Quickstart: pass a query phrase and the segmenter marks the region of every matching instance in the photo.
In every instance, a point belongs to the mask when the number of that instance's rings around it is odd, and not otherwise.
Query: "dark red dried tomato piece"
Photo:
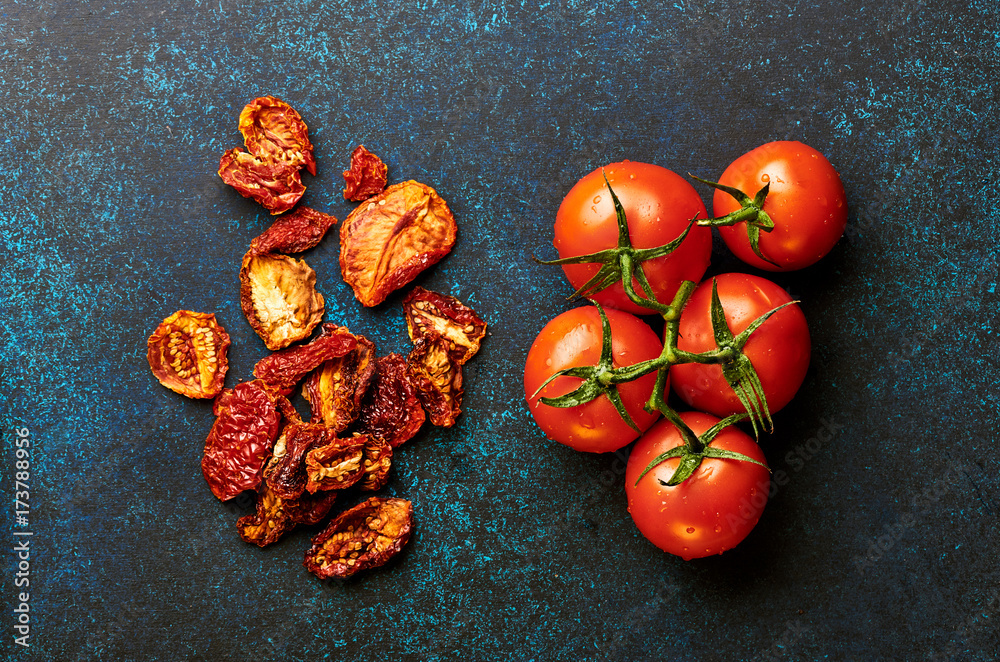
[[[302,393],[311,406],[311,422],[322,423],[340,433],[358,418],[362,400],[376,372],[375,344],[363,336],[355,336],[358,344],[354,350],[341,357],[326,362],[306,378]]]
[[[403,305],[409,336],[414,343],[420,338],[442,338],[448,343],[450,357],[461,366],[478,352],[487,327],[486,323],[470,308],[453,296],[440,294],[417,286],[404,298]]]
[[[283,499],[294,499],[302,495],[306,488],[308,477],[306,469],[306,454],[312,450],[329,444],[336,441],[334,431],[324,426],[304,423],[290,423],[285,426],[274,445],[273,452],[264,472],[264,478],[268,486],[275,495]]]
[[[252,254],[273,253],[296,253],[305,251],[318,245],[330,228],[338,222],[334,216],[301,205],[292,211],[275,219],[269,227],[252,241],[248,252]]]
[[[450,344],[446,339],[440,338],[418,338],[408,358],[411,379],[415,387],[416,395],[427,412],[431,422],[434,426],[451,427],[460,413],[463,393],[462,382],[462,366],[451,359],[449,352]]]
[[[255,99],[245,106],[241,113],[239,121],[239,129],[243,135],[247,149],[256,156],[277,162],[281,162],[298,168],[305,167],[311,175],[316,175],[316,164],[313,152],[313,147],[308,137],[308,128],[298,112],[285,102],[273,96],[266,96]]]
[[[368,437],[364,436],[354,436],[342,439],[333,439],[322,447],[313,447],[305,457],[305,465],[308,478],[306,489],[311,493],[323,490],[334,490],[343,489],[356,483],[365,477],[365,469],[362,463],[365,455],[365,447]]]
[[[240,273],[241,288],[240,297],[241,307],[251,326],[270,350],[281,349],[308,336],[321,321],[325,310],[324,298],[315,288],[316,272],[302,260],[279,254],[256,254],[248,252],[244,258]]]
[[[147,356],[150,368],[161,384],[178,393],[193,398],[214,398],[222,389],[228,368],[227,351],[231,343],[230,336],[217,321],[214,314],[179,310],[164,320],[149,338]]]
[[[332,521],[325,530],[312,539],[312,547],[305,553],[304,566],[319,578],[346,578],[362,570],[380,566],[401,551],[410,538],[413,526],[413,508],[411,502],[403,499],[374,497],[344,512]]]
[[[322,491],[314,494],[304,492],[301,496],[294,500],[286,502],[286,511],[291,519],[298,524],[313,525],[317,524],[328,515],[337,497],[337,491]]]
[[[305,191],[299,172],[300,167],[286,163],[262,159],[236,148],[224,153],[220,159],[218,173],[225,183],[233,187],[244,197],[251,198],[266,208],[273,214],[279,214],[292,209],[301,198]]]
[[[240,537],[246,542],[264,547],[273,543],[300,524],[312,525],[318,523],[327,516],[336,499],[336,493],[328,492],[321,492],[314,495],[305,494],[295,499],[287,500],[276,496],[264,482],[259,488],[255,514],[241,517],[236,523]]]
[[[341,241],[340,264],[343,278],[352,288],[357,299],[365,306],[374,306],[383,301],[390,293],[411,281],[421,272],[443,258],[454,246],[457,230],[456,222],[446,202],[430,187],[413,180],[389,186],[383,193],[356,208],[340,226]]]
[[[361,411],[358,419],[360,432],[380,437],[394,448],[411,439],[419,430],[427,419],[410,378],[406,360],[398,354],[390,354],[377,360],[375,377],[362,404]]]
[[[359,489],[363,491],[377,491],[383,488],[388,482],[393,452],[392,447],[383,438],[372,435],[367,435],[367,440],[364,445],[364,456],[363,461],[364,475],[358,483]]]
[[[358,145],[352,153],[350,168],[343,172],[345,183],[344,196],[346,200],[358,202],[365,200],[382,192],[387,184],[387,167],[378,156],[366,149],[363,145]]]
[[[254,376],[276,389],[283,395],[290,394],[296,385],[309,373],[327,361],[342,356],[355,349],[357,342],[354,336],[343,327],[327,324],[322,333],[309,343],[287,348],[273,353],[257,362],[253,372]]]
[[[214,495],[224,502],[246,490],[256,489],[261,482],[265,463],[269,457],[280,427],[281,417],[277,403],[281,396],[262,381],[256,380],[240,384],[220,394],[215,407],[217,417],[206,440],[202,464],[203,474]]]

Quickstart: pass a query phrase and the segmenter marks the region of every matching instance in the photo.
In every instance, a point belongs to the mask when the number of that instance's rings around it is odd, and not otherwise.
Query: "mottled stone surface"
[[[997,156],[998,9],[994,1],[752,2],[743,0],[585,3],[353,2],[254,3],[230,0],[42,2],[6,3],[0,14],[0,70],[6,130],[0,140],[0,251],[0,411],[3,417],[2,491],[13,501],[14,426],[27,426],[33,439],[31,494],[31,649],[13,646],[15,555],[3,553],[2,658],[16,660],[865,660],[993,660],[1000,629],[998,501]],[[800,396],[776,417],[777,433],[764,444],[772,466],[788,472],[757,528],[738,549],[693,563],[664,555],[641,537],[625,512],[622,463],[613,456],[585,456],[543,440],[524,406],[520,383],[526,348],[546,320],[568,307],[562,275],[529,260],[552,255],[551,224],[560,199],[577,178],[608,161],[630,158],[712,178],[742,152],[778,137],[800,139],[826,153],[842,174],[850,204],[849,236],[820,265],[776,279],[801,299],[815,340],[814,361]],[[262,93],[284,97],[309,123],[320,172],[307,180],[306,204],[345,217],[340,175],[355,144],[363,143],[389,163],[391,181],[413,178],[434,186],[450,204],[461,226],[456,250],[417,282],[469,302],[491,325],[491,334],[467,369],[465,413],[451,430],[428,429],[399,451],[387,494],[414,500],[417,531],[403,555],[388,566],[347,582],[322,584],[300,567],[312,530],[301,530],[265,551],[241,542],[234,521],[246,510],[217,503],[199,473],[202,443],[212,422],[210,403],[186,400],[158,385],[145,363],[145,339],[160,320],[179,308],[215,312],[232,335],[230,386],[266,353],[237,304],[239,259],[269,216],[222,184],[214,173],[222,150],[242,144],[235,124],[242,105]],[[381,353],[408,348],[398,294],[376,310],[362,310],[339,275],[335,235],[305,255],[328,302],[327,317],[375,340]],[[742,268],[717,241],[712,273]],[[13,514],[4,507],[0,534],[12,542]]]

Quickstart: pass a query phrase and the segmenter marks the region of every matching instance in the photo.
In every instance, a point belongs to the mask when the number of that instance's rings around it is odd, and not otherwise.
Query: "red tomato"
[[[811,345],[806,319],[797,303],[778,311],[752,334],[744,347],[743,352],[754,366],[762,385],[770,412],[775,413],[789,403],[805,379],[810,357]],[[786,291],[772,282],[760,277],[744,274],[730,273],[717,276],[718,291],[728,325],[734,335],[739,334],[761,315],[792,300]],[[692,408],[722,417],[746,411],[723,375],[721,367],[716,364],[682,364],[671,367],[671,376],[675,392]],[[700,284],[692,295],[682,313],[679,328],[678,348],[690,352],[705,352],[716,348],[710,315],[712,283],[711,278]]]
[[[848,211],[845,191],[838,173],[820,152],[800,142],[778,141],[763,145],[739,157],[722,174],[719,183],[740,189],[751,198],[766,184],[771,184],[763,207],[776,225],[771,232],[761,232],[758,247],[764,256],[775,262],[777,266],[761,259],[754,254],[748,238],[745,222],[719,228],[722,238],[733,253],[747,264],[769,271],[790,271],[800,269],[815,263],[829,252],[844,233]],[[727,193],[716,189],[713,200],[714,216],[719,217],[740,209],[740,203]]]
[[[707,218],[707,212],[698,194],[688,182],[673,172],[659,166],[636,162],[625,161],[608,165],[603,169],[626,214],[632,246],[636,248],[651,248],[669,243],[680,235],[693,217]],[[554,227],[554,244],[561,258],[588,254],[618,246],[617,216],[600,168],[578,181],[560,204]],[[710,228],[695,226],[674,253],[643,263],[644,271],[658,301],[670,304],[682,280],[700,281],[709,265],[712,241]],[[628,298],[620,282],[592,296],[598,303],[637,314],[649,314],[649,310],[636,305]],[[566,275],[573,288],[580,288],[599,270],[598,264],[562,265]],[[643,294],[639,284],[634,281],[636,292]]]
[[[536,390],[554,373],[569,367],[596,365],[601,357],[602,326],[597,307],[586,306],[570,310],[554,318],[542,329],[528,352],[524,375],[525,392],[530,411],[547,437],[581,451],[598,452],[613,452],[634,440],[639,434],[624,421],[606,395],[584,404],[571,408],[552,407],[539,402],[540,397],[557,397],[576,389],[583,381],[579,378],[562,376],[552,381],[537,395],[532,397]],[[611,328],[613,367],[626,366],[658,357],[662,349],[662,342],[650,328],[635,316],[611,309],[606,309]],[[647,430],[659,415],[646,413],[642,408],[654,390],[655,372],[618,387],[626,409],[640,430]]]
[[[742,460],[706,458],[688,479],[676,486],[664,486],[681,461],[677,458],[666,459],[639,480],[639,476],[657,456],[683,443],[677,428],[664,418],[643,435],[631,451],[626,470],[626,491],[629,512],[641,533],[659,548],[688,560],[722,553],[740,543],[757,523],[768,499],[770,481],[768,472],[764,467]],[[711,443],[712,447],[738,452],[765,464],[766,460],[758,445],[745,433],[734,427],[728,427],[719,433]],[[687,412],[679,416],[699,436],[718,422],[717,418],[698,412]]]

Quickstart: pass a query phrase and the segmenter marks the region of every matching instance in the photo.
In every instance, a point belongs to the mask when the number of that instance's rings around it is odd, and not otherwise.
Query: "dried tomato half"
[[[293,499],[302,495],[306,488],[308,477],[306,469],[306,455],[312,450],[336,442],[334,431],[324,426],[304,423],[289,423],[284,428],[274,445],[273,452],[264,472],[264,478],[271,491],[280,498]]]
[[[228,368],[227,351],[231,343],[230,336],[217,321],[214,314],[179,310],[168,317],[158,326],[148,340],[147,358],[152,372],[163,385],[179,394],[194,398],[214,398],[222,389]]]
[[[393,452],[392,447],[383,438],[372,435],[367,435],[367,440],[364,445],[364,457],[363,461],[364,475],[358,483],[359,489],[363,491],[377,491],[383,488],[388,482]]]
[[[233,187],[244,197],[253,199],[274,214],[280,214],[294,207],[306,191],[299,173],[300,167],[281,162],[262,159],[236,148],[224,153],[220,159],[218,173],[225,183]]]
[[[430,187],[414,181],[407,181],[392,186],[352,211],[340,228],[341,245],[340,264],[343,278],[352,288],[357,299],[365,306],[374,306],[383,301],[390,293],[411,281],[421,272],[443,258],[454,246],[457,230],[456,222],[446,202]]]
[[[382,438],[394,448],[411,439],[427,419],[410,378],[406,360],[398,354],[391,354],[377,359],[375,378],[362,404],[358,420],[360,432]]]
[[[447,342],[450,355],[455,362],[463,366],[479,349],[486,332],[487,325],[474,311],[453,296],[440,294],[417,286],[403,299],[403,307],[409,336],[414,343],[421,338],[442,338]]]
[[[203,474],[214,495],[224,502],[246,490],[256,489],[261,482],[265,463],[269,457],[280,427],[281,417],[277,401],[283,397],[260,380],[237,384],[233,389],[221,392],[213,408],[217,416],[206,440],[202,464]]]
[[[429,416],[431,423],[436,426],[451,427],[460,413],[463,393],[462,382],[462,367],[451,358],[449,351],[451,346],[448,340],[442,337],[430,338],[417,338],[414,349],[408,357],[410,377],[414,384],[417,396]]]
[[[343,172],[345,186],[343,195],[346,200],[358,202],[369,198],[382,192],[387,184],[387,167],[380,158],[368,150],[362,145],[358,145],[352,153],[351,158],[350,168]]]
[[[310,174],[316,175],[316,164],[313,152],[313,147],[308,137],[308,128],[298,112],[285,102],[273,96],[266,96],[255,99],[245,106],[240,115],[238,128],[244,137],[246,147],[253,155],[273,161],[285,163],[297,168],[306,167]]]
[[[298,524],[314,525],[326,517],[336,500],[336,493],[322,492],[315,495],[304,494],[299,498],[287,500],[276,495],[265,483],[259,489],[255,513],[240,518],[237,522],[237,527],[240,537],[246,542],[263,547],[274,543]]]
[[[254,368],[253,375],[285,395],[290,394],[296,385],[308,374],[327,361],[346,355],[357,347],[357,338],[345,328],[332,324],[325,324],[320,335],[307,344],[299,345],[274,352],[258,361]]]
[[[380,566],[401,551],[410,538],[413,526],[413,508],[411,502],[403,499],[374,497],[344,512],[332,521],[325,530],[312,539],[312,546],[305,554],[304,565],[311,572],[322,579],[331,578],[346,578],[362,570]]]
[[[306,488],[310,494],[322,490],[335,490],[349,487],[365,477],[365,469],[362,463],[368,438],[364,436],[353,436],[343,439],[333,439],[324,446],[312,448],[305,457],[306,472],[308,477]]]
[[[355,349],[341,357],[325,362],[306,379],[302,392],[304,397],[311,404],[311,422],[322,423],[340,433],[358,418],[363,398],[376,372],[375,344],[363,336],[355,336],[358,345]]]
[[[241,287],[240,300],[243,311],[251,326],[270,350],[277,350],[308,337],[322,319],[324,311],[324,298],[315,288],[316,272],[302,260],[279,254],[260,254],[246,253],[240,272]]]
[[[334,216],[304,206],[300,206],[292,211],[274,220],[268,228],[251,242],[249,253],[255,254],[266,253],[296,253],[305,251],[318,245],[329,229],[338,222]]]

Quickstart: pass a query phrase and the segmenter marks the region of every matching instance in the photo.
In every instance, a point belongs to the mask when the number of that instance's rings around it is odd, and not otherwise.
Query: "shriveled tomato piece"
[[[419,338],[408,358],[411,379],[414,385],[417,396],[427,413],[433,426],[451,427],[460,413],[463,393],[461,365],[452,360],[449,353],[450,346],[447,340],[439,338]]]
[[[357,347],[357,339],[345,328],[330,324],[325,324],[322,333],[309,343],[288,348],[275,352],[257,362],[254,368],[254,376],[268,384],[284,395],[290,394],[296,385],[307,375],[325,362],[345,355]]]
[[[246,490],[256,489],[262,480],[265,463],[269,457],[280,427],[281,416],[277,402],[283,397],[260,380],[238,384],[232,389],[221,393],[214,406],[217,417],[206,440],[202,464],[203,474],[214,495],[224,502]]]
[[[152,372],[163,385],[179,394],[194,398],[213,398],[222,390],[228,366],[227,351],[231,343],[230,337],[223,327],[218,323],[214,314],[179,310],[164,320],[148,339],[147,357]]]
[[[351,158],[350,168],[343,172],[345,186],[343,194],[345,199],[357,202],[365,200],[382,192],[387,184],[387,167],[380,158],[368,150],[362,145],[358,145],[352,153]]]
[[[363,336],[355,336],[358,345],[355,349],[341,357],[327,361],[308,376],[303,387],[302,394],[311,406],[311,422],[322,423],[338,432],[343,431],[358,418],[362,401],[376,372],[375,344]]]
[[[338,222],[334,216],[304,206],[300,206],[292,211],[275,219],[269,227],[252,241],[248,252],[253,254],[270,253],[298,253],[317,246],[329,229]]]
[[[323,579],[336,577],[345,578],[365,569],[381,566],[402,550],[410,537],[413,525],[413,507],[411,502],[404,499],[372,497],[366,501],[343,513],[333,520],[323,532],[313,538],[311,547],[305,554],[304,565],[309,571]]]
[[[273,96],[263,96],[255,99],[245,106],[239,118],[239,129],[243,135],[247,149],[254,155],[278,162],[286,163],[297,168],[305,167],[311,175],[316,175],[316,164],[313,152],[313,147],[308,137],[308,128],[298,112],[285,102]]]
[[[486,332],[487,325],[474,311],[453,296],[436,293],[417,286],[404,298],[403,305],[409,336],[414,343],[420,338],[443,338],[448,345],[450,357],[460,365],[468,361],[479,349]]]
[[[302,260],[279,254],[247,254],[244,258],[240,273],[241,287],[240,300],[243,311],[252,327],[270,350],[278,350],[309,336],[322,319],[325,307],[324,297],[315,289],[316,272]]]
[[[365,445],[368,440],[366,436],[355,436],[342,439],[330,439],[324,446],[312,448],[304,458],[308,481],[306,485],[308,492],[312,493],[322,490],[335,490],[349,487],[365,477],[365,469],[362,463],[364,457]]]
[[[299,172],[300,167],[283,162],[262,159],[236,148],[224,153],[220,159],[218,173],[225,183],[233,187],[244,197],[253,199],[274,214],[280,214],[293,208],[301,198],[305,191]]]
[[[388,482],[392,461],[393,449],[383,438],[373,435],[368,435],[364,447],[364,455],[363,460],[364,474],[358,484],[359,489],[363,491],[377,491],[383,488]]]
[[[354,210],[340,226],[341,243],[340,264],[343,278],[352,288],[357,299],[365,306],[374,306],[383,301],[390,293],[411,281],[422,271],[441,260],[454,246],[457,230],[456,222],[446,202],[430,187],[412,180],[394,185]]]
[[[336,492],[320,492],[314,495],[304,494],[294,500],[283,499],[276,495],[264,482],[259,489],[255,513],[240,518],[237,522],[238,533],[244,541],[262,547],[272,544],[300,524],[312,525],[318,523],[327,516],[336,499]]]
[[[396,353],[377,359],[375,377],[363,402],[359,416],[359,429],[363,433],[382,438],[394,448],[411,439],[419,430],[426,419],[426,415],[417,396],[414,386],[410,379],[406,359]]]
[[[273,493],[283,499],[293,499],[299,497],[305,491],[308,480],[306,468],[306,456],[311,450],[325,446],[336,441],[334,431],[324,426],[304,423],[290,423],[285,426],[274,445],[272,455],[264,472],[264,478]]]

